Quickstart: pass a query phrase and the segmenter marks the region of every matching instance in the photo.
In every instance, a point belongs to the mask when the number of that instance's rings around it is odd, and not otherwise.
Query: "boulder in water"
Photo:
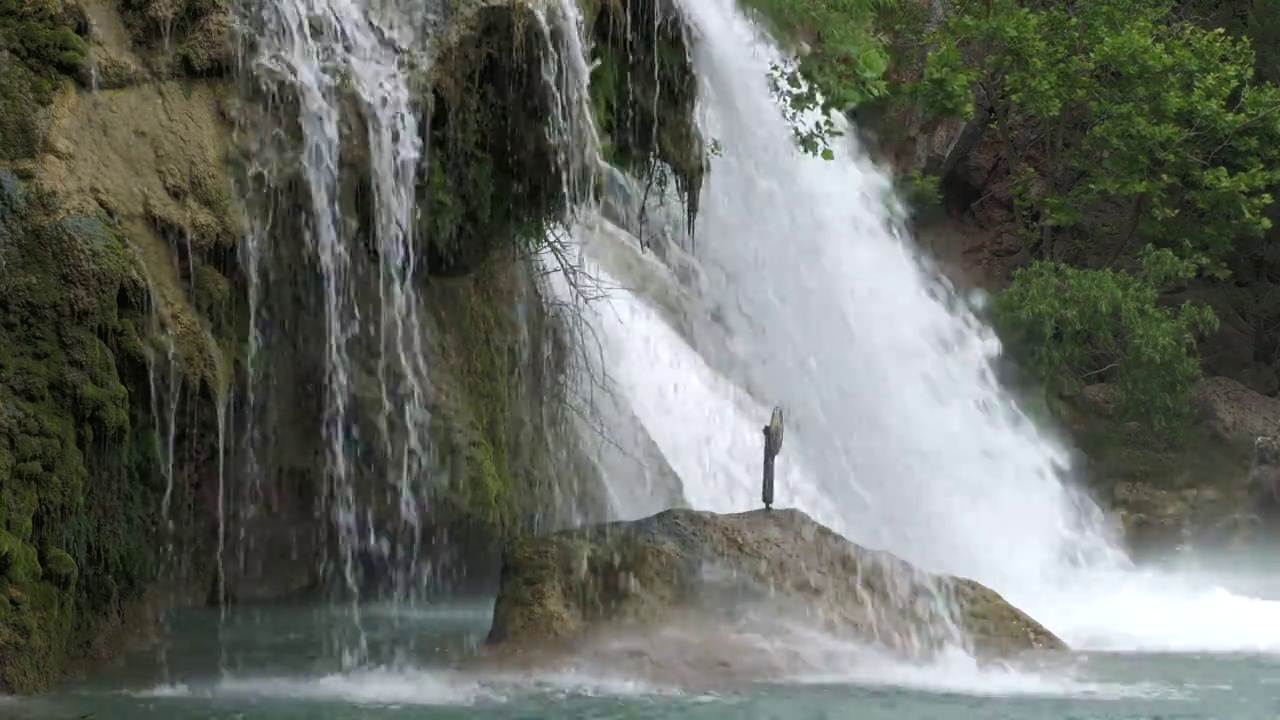
[[[1023,651],[1067,649],[1059,638],[990,589],[971,580],[931,575],[892,555],[857,546],[797,510],[754,511],[728,515],[675,508],[635,522],[619,522],[515,540],[506,548],[489,644],[519,651],[562,645],[622,627],[652,627],[688,622],[690,617],[723,618],[748,607],[766,608],[770,622],[784,618],[838,637],[881,645],[907,656],[923,656],[937,650],[956,628],[978,657],[1007,657]]]

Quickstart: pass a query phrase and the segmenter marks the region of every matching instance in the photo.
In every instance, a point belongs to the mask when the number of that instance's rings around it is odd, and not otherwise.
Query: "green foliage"
[[[829,140],[840,132],[829,116],[886,96],[890,89],[890,71],[894,61],[894,38],[911,30],[918,33],[928,15],[925,4],[909,0],[742,0],[743,4],[757,13],[782,41],[800,49],[799,61],[775,65],[773,82],[795,131],[797,141],[804,151],[830,159],[835,156]]]
[[[938,111],[965,115],[971,110],[953,106],[960,89],[975,83],[988,103],[1009,167],[1014,200],[1029,248],[1042,257],[1056,241],[1067,240],[1076,253],[1094,252],[1111,259],[1149,243],[1182,251],[1212,276],[1224,278],[1233,241],[1241,236],[1260,236],[1271,224],[1265,213],[1272,200],[1269,188],[1280,181],[1280,89],[1256,80],[1250,43],[1182,21],[1162,0],[1089,0],[1085,2],[1033,4],[1016,0],[959,3],[958,12],[927,39],[940,50],[930,56],[918,93],[935,101]]]
[[[1125,419],[1140,422],[1153,436],[1177,440],[1191,422],[1190,392],[1202,373],[1195,347],[1195,333],[1217,329],[1217,320],[1209,308],[1186,303],[1176,310],[1158,305],[1160,291],[1194,277],[1198,268],[1168,250],[1148,248],[1142,252],[1142,270],[1137,275],[1118,270],[1087,270],[1041,260],[1018,272],[1009,288],[997,296],[993,309],[997,326],[1030,366],[1055,391],[1095,382],[1112,381],[1121,389],[1120,412]]]
[[[907,206],[916,212],[927,212],[938,208],[942,202],[941,182],[939,177],[918,171],[913,171],[904,177],[897,179],[896,186],[898,195]]]

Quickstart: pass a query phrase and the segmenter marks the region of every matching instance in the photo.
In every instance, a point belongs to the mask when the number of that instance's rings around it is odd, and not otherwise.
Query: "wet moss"
[[[86,54],[85,41],[76,32],[78,26],[83,26],[83,10],[73,3],[63,3],[56,0],[0,0],[0,49],[14,56],[26,65],[30,71],[48,82],[44,89],[49,91],[58,74],[75,76],[85,62]]]
[[[121,0],[122,13],[133,34],[137,46],[149,52],[152,67],[163,72],[175,71],[192,76],[217,76],[229,72],[234,66],[231,5],[227,0]]]
[[[38,112],[31,109],[47,102],[48,88],[27,68],[10,55],[0,51],[0,127],[3,131],[0,135],[0,162],[35,157],[44,141],[45,131]]]
[[[0,248],[0,561],[0,687],[21,693],[46,687],[94,624],[121,612],[123,602],[138,597],[152,577],[154,456],[139,440],[147,399],[130,394],[126,386],[145,386],[145,367],[139,363],[137,329],[143,322],[145,285],[118,231],[99,218],[61,216],[53,199],[0,171],[0,223],[7,240]]]
[[[506,342],[512,333],[500,312],[502,305],[490,272],[487,278],[460,280],[455,287],[444,289],[445,302],[458,316],[449,323],[455,329],[447,335],[452,342],[447,351],[446,362],[450,391],[442,399],[438,421],[438,446],[451,448],[453,457],[450,478],[438,498],[446,502],[469,524],[483,526],[500,535],[509,530],[514,522],[511,468],[508,447],[511,383],[515,372]]]
[[[73,3],[62,4],[53,0],[0,0],[0,129],[0,162],[31,158],[39,153],[46,133],[44,107],[50,103],[58,86],[77,74],[85,62],[86,50],[84,40],[76,33],[83,12]]]
[[[547,226],[565,214],[564,179],[555,149],[545,127],[555,108],[542,74],[547,47],[531,5],[517,3],[482,7],[456,24],[460,29],[432,67],[424,142],[434,150],[419,192],[425,221],[419,229],[429,272],[442,276],[468,275],[512,242],[528,247],[542,242]]]
[[[673,178],[686,205],[688,224],[691,229],[696,218],[698,197],[705,172],[705,149],[695,121],[697,83],[688,50],[683,21],[672,3],[661,0],[583,0],[584,20],[592,35],[592,71],[590,89],[594,118],[602,138],[605,160],[651,183],[664,183]]]

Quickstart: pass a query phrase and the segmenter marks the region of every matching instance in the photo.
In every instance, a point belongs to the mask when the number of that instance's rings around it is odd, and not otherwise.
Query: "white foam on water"
[[[617,677],[570,669],[527,672],[477,673],[408,668],[355,671],[314,676],[257,676],[221,678],[215,681],[165,684],[139,691],[128,691],[123,694],[142,699],[177,699],[314,702],[386,707],[429,706],[463,706],[503,704],[529,697],[672,697],[685,695],[681,690],[657,685],[636,679]]]
[[[280,700],[318,702],[338,702],[359,705],[384,706],[467,706],[482,702],[501,702],[506,698],[466,676],[446,671],[396,670],[367,670],[308,677],[228,677],[206,684],[193,683],[160,685],[143,691],[128,693],[136,697],[164,699],[191,698],[247,700]]]
[[[981,697],[1070,697],[1110,700],[1133,698],[1152,698],[1173,699],[1185,696],[1178,689],[1149,683],[1129,684],[1091,680],[1080,676],[1074,668],[1058,666],[1041,669],[992,664],[982,665],[963,652],[952,649],[926,663],[912,663],[873,648],[842,641],[820,633],[797,628],[795,637],[789,639],[790,646],[803,648],[812,666],[825,668],[820,671],[797,673],[785,678],[789,682],[804,684],[847,684],[896,687],[932,693],[957,694]]]

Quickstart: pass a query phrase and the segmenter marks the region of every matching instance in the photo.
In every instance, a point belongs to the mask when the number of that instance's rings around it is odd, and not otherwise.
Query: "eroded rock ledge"
[[[687,612],[710,611],[721,615],[731,606],[768,607],[771,618],[782,612],[832,635],[877,644],[906,655],[926,654],[942,645],[946,620],[941,609],[948,594],[957,609],[952,619],[979,657],[1008,657],[1025,651],[1067,649],[1059,638],[990,589],[968,579],[931,576],[892,555],[857,546],[797,510],[755,511],[732,515],[676,509],[634,522],[620,522],[517,540],[507,547],[489,642],[494,651],[539,651],[549,646],[563,647],[624,625],[648,625],[687,620]]]

